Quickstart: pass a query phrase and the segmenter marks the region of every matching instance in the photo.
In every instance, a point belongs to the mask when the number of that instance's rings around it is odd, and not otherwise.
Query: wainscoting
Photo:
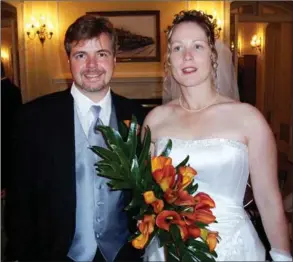
[[[145,109],[146,113],[156,106],[162,104],[162,97],[163,77],[116,77],[111,80],[111,89],[116,93],[122,96],[138,101]],[[56,88],[56,90],[63,90],[71,86],[73,79],[64,77],[65,78],[58,78],[52,79],[52,83]]]

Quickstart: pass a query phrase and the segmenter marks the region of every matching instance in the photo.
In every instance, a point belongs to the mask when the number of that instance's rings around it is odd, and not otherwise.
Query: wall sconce
[[[40,17],[40,21],[36,21],[34,17],[31,18],[32,22],[32,24],[27,24],[26,29],[26,33],[29,39],[33,40],[37,35],[42,45],[44,43],[46,39],[51,39],[53,35],[53,30],[52,32],[53,27],[51,23],[46,24],[45,18],[46,17],[42,16]]]
[[[261,37],[256,36],[258,35],[253,35],[252,39],[251,40],[250,44],[252,48],[256,48],[260,53],[261,51]]]

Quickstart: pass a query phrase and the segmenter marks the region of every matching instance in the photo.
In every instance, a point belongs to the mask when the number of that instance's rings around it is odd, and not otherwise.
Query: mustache
[[[94,73],[95,74],[100,75],[104,73],[106,73],[106,71],[104,70],[99,69],[95,68],[90,68],[92,69],[86,69],[81,72],[83,74],[90,74]]]

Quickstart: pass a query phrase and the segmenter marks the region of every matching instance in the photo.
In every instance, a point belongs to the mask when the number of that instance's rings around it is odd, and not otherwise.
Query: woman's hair
[[[68,58],[70,54],[73,43],[78,43],[83,40],[89,40],[98,37],[103,33],[107,34],[111,38],[112,44],[113,53],[115,56],[116,52],[117,38],[113,24],[105,17],[96,17],[92,15],[85,15],[78,18],[74,23],[70,25],[66,32],[64,41],[64,45]]]
[[[166,33],[167,33],[167,45],[168,43],[167,51],[167,55],[165,65],[165,69],[167,73],[168,69],[169,65],[170,67],[170,57],[171,49],[170,44],[173,33],[176,26],[182,23],[187,22],[193,22],[195,23],[203,29],[207,37],[209,46],[210,47],[212,52],[211,61],[212,67],[214,71],[215,76],[216,78],[217,60],[217,56],[218,58],[217,52],[215,46],[215,30],[216,26],[215,21],[214,23],[212,19],[213,17],[212,16],[204,13],[205,12],[194,10],[190,10],[186,11],[181,11],[177,14],[176,14],[171,26],[168,26]]]

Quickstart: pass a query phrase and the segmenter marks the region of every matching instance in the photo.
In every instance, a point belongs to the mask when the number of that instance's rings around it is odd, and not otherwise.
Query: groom
[[[141,261],[140,253],[127,242],[129,221],[123,209],[129,200],[129,196],[125,192],[109,190],[106,179],[96,176],[94,164],[98,159],[88,147],[92,145],[106,146],[104,140],[99,132],[95,132],[96,125],[103,124],[117,129],[118,122],[129,119],[134,113],[141,125],[143,118],[141,107],[133,102],[111,92],[109,85],[116,62],[116,37],[113,26],[107,19],[88,16],[84,16],[77,19],[67,30],[64,43],[73,79],[72,87],[68,90],[44,96],[24,105],[17,119],[12,144],[14,164],[11,187],[7,188],[7,211],[6,222],[8,242],[7,251],[7,260],[59,261]]]

